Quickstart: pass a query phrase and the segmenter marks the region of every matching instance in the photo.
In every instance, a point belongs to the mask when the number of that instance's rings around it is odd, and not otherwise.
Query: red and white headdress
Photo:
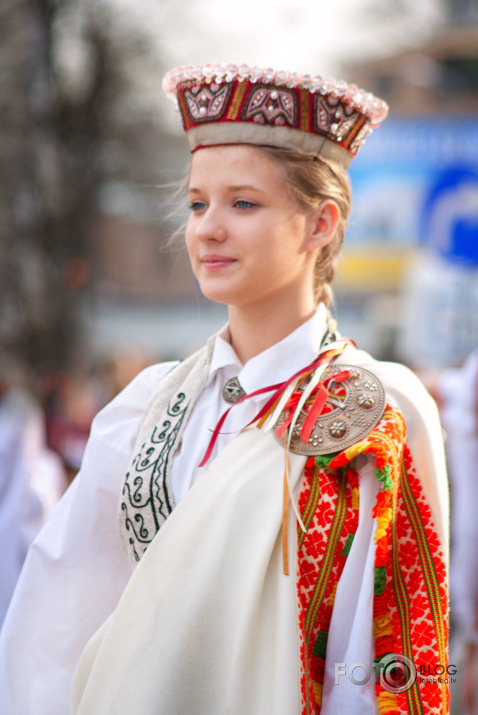
[[[243,143],[295,149],[337,161],[347,168],[374,127],[387,117],[388,105],[377,97],[343,81],[243,65],[225,64],[208,64],[201,67],[197,66],[182,67],[171,70],[163,80],[163,90],[179,107],[191,150],[214,145]]]

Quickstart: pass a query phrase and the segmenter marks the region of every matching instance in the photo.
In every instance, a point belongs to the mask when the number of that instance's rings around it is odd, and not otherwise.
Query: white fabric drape
[[[191,713],[205,715],[210,713],[291,715],[299,710],[299,679],[295,579],[282,576],[281,534],[283,454],[270,434],[265,436],[253,427],[238,435],[216,458],[169,517],[139,563],[112,617],[89,643],[81,659],[74,688],[73,711],[76,715]],[[292,482],[298,481],[306,458],[291,455]],[[270,447],[264,449],[264,438]]]

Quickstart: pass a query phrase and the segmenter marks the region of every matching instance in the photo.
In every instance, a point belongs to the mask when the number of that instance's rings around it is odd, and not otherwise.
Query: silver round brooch
[[[381,383],[375,375],[362,367],[358,368],[350,365],[336,364],[327,368],[322,377],[323,382],[331,378],[329,385],[328,411],[320,415],[313,428],[308,442],[304,441],[300,434],[307,414],[306,410],[302,410],[295,424],[290,441],[290,452],[306,455],[317,455],[334,453],[346,449],[365,437],[377,424],[382,417],[385,409],[385,392]],[[281,439],[277,435],[277,431],[287,417],[287,412],[283,412],[274,426],[274,434],[282,446],[288,437],[289,427]],[[344,382],[334,383],[333,376],[344,371],[350,371],[350,377]]]

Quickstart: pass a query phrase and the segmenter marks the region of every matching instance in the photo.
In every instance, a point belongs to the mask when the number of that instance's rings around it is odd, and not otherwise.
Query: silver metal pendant
[[[237,377],[233,377],[226,382],[223,388],[222,394],[225,401],[231,404],[233,404],[246,395],[245,391],[241,385]]]
[[[307,413],[302,410],[295,424],[289,447],[291,452],[304,455],[323,455],[341,451],[351,446],[363,438],[375,427],[382,417],[385,409],[385,392],[381,383],[374,374],[363,368],[340,364],[327,367],[322,377],[324,381],[345,370],[351,371],[351,378],[339,384],[330,382],[329,387],[330,394],[327,403],[333,409],[325,414],[320,415],[312,431],[309,441],[305,443],[300,434]],[[277,440],[283,445],[288,436],[288,429],[281,439],[276,434],[288,415],[282,413],[274,427],[274,433]]]

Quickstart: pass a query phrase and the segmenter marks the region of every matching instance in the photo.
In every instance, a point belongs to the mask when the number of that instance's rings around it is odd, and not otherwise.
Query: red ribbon
[[[323,412],[330,394],[329,389],[330,383],[340,384],[351,377],[351,371],[342,371],[328,378],[323,382],[319,382],[312,392],[309,398],[310,407],[308,408],[306,417],[302,426],[300,435],[302,440],[307,442],[319,417]],[[277,437],[282,438],[285,432],[292,421],[294,416],[295,410],[304,392],[297,391],[293,393],[284,408],[289,414],[281,426],[277,431]]]
[[[206,464],[211,454],[218,436],[223,425],[231,409],[236,405],[254,396],[266,393],[272,390],[276,390],[281,389],[282,383],[278,383],[278,384],[263,388],[246,395],[238,400],[225,411],[219,420],[214,430],[206,452],[201,462],[198,466],[201,467]],[[252,420],[254,421],[260,417],[260,414]],[[270,399],[267,404],[271,401]]]
[[[323,411],[330,393],[324,383],[319,382],[316,389],[317,391],[313,402],[308,412],[303,424],[300,435],[302,440],[308,442],[310,436],[319,416]]]
[[[222,427],[231,409],[236,405],[252,397],[274,391],[272,396],[268,399],[266,403],[250,422],[244,428],[244,429],[260,419],[266,414],[272,405],[277,401],[287,388],[294,380],[308,372],[312,372],[322,364],[327,359],[331,359],[341,352],[343,348],[340,350],[330,350],[321,355],[309,365],[299,371],[286,381],[262,388],[244,396],[225,411],[219,420],[213,432],[209,443],[203,458],[198,466],[203,467],[207,462],[213,450]],[[343,371],[323,382],[325,383],[320,382],[317,389],[317,395],[313,403],[314,414],[317,414],[309,429],[309,421],[307,425],[308,435],[308,439],[318,416],[324,408],[329,393],[325,386],[331,381],[342,382],[350,376],[350,371]],[[325,391],[325,398],[323,401],[324,389]],[[292,415],[289,422],[292,421]],[[305,423],[302,430],[304,431]],[[309,414],[306,419],[307,422]]]

